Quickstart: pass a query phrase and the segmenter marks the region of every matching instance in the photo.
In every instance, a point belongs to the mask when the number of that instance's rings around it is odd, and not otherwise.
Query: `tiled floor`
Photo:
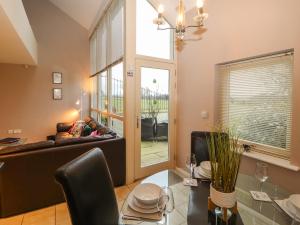
[[[168,142],[166,141],[158,141],[154,142],[150,141],[143,141],[141,144],[141,161],[142,167],[143,167],[155,164],[169,160],[168,159]]]
[[[71,225],[71,223],[67,207],[65,203],[60,204],[56,205],[50,207],[30,212],[12,217],[3,219],[0,219],[0,225]],[[188,196],[189,188],[182,185],[182,183],[178,183],[172,187],[175,203],[175,209],[172,213],[167,216],[167,225],[186,225],[186,219],[188,203]],[[119,207],[120,209],[127,195],[139,182],[139,181],[132,184],[116,188],[115,187],[115,191]],[[141,223],[141,225],[151,224],[149,223]]]

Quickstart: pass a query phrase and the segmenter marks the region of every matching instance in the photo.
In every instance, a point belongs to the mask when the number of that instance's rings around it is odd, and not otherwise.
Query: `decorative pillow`
[[[88,116],[87,117],[86,116],[84,120],[86,124],[89,124],[90,121],[94,120],[92,117]]]
[[[83,128],[82,133],[81,131],[81,136],[85,136],[83,137],[88,136],[91,134],[92,130],[90,126],[89,125],[85,125]]]
[[[76,121],[73,125],[69,132],[73,137],[80,137],[82,131],[84,126],[85,126],[85,122],[83,121]]]
[[[94,131],[92,131],[90,135],[91,136],[99,136],[98,133],[98,131],[96,130]]]
[[[92,130],[93,131],[97,130],[99,127],[99,123],[93,120],[91,120],[88,124]]]
[[[103,135],[109,133],[109,128],[103,126],[99,128],[98,131],[99,135]]]

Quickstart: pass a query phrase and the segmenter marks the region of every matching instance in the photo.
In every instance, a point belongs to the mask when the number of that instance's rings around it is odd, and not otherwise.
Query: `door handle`
[[[136,125],[138,129],[139,127],[139,117],[138,115],[136,119],[138,119],[136,121]]]

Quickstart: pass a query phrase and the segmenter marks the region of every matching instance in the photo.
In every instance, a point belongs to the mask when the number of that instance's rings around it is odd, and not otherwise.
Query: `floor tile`
[[[50,207],[34,211],[24,214],[24,218],[22,224],[23,225],[55,225],[55,206],[52,206]]]
[[[72,225],[71,220],[70,218],[68,209],[66,203],[64,203],[56,205],[55,209],[56,209],[55,219],[56,223],[55,225]]]
[[[130,189],[126,186],[123,186],[115,188],[115,192],[117,199],[117,201],[121,201],[125,199],[129,193],[130,191]]]
[[[130,190],[131,191],[139,184],[140,184],[142,180],[138,180],[133,183],[128,185],[128,187]]]
[[[122,200],[117,202],[119,211],[120,212],[123,206],[125,200]]]
[[[0,225],[21,225],[22,223],[23,218],[23,214],[22,214],[20,215],[19,215],[11,217],[0,219]]]

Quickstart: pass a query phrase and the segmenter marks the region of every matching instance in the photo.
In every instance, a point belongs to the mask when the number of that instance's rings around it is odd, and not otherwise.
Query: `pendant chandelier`
[[[175,30],[176,38],[178,40],[184,40],[185,34],[187,29],[190,28],[200,28],[204,27],[204,21],[208,18],[208,14],[204,13],[204,9],[203,8],[204,4],[203,0],[197,0],[196,5],[197,9],[197,13],[193,18],[193,19],[195,23],[194,25],[186,25],[185,18],[185,9],[184,5],[183,0],[179,0],[179,4],[177,8],[177,14],[176,25],[175,27],[163,28],[160,26],[165,24],[165,21],[163,17],[164,7],[163,5],[159,5],[158,10],[158,17],[153,20],[154,24],[158,25],[158,30],[166,30],[168,29]]]

